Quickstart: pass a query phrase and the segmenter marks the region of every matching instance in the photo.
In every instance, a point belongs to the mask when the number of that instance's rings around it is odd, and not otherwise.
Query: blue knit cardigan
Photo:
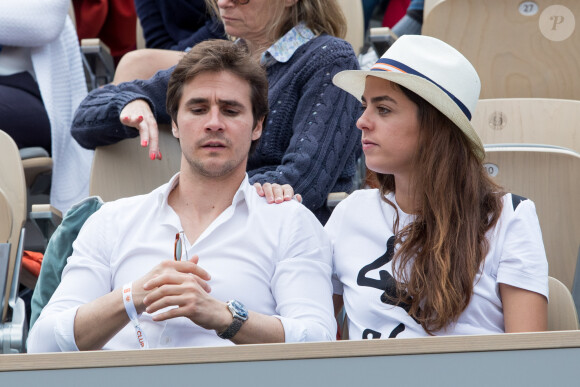
[[[136,11],[140,21],[147,47],[182,51],[202,41],[210,39],[224,39],[226,35],[222,25],[219,21],[211,19],[204,0],[135,0]]]
[[[267,68],[269,84],[269,101],[270,111],[260,142],[248,162],[247,171],[251,182],[289,184],[303,196],[303,202],[324,225],[330,214],[326,206],[327,195],[331,192],[349,192],[352,188],[356,160],[360,153],[360,131],[355,127],[359,102],[353,97],[332,84],[332,77],[339,71],[358,68],[357,59],[350,44],[340,39],[323,34],[302,45],[286,63],[275,63]],[[118,85],[110,85],[92,91],[78,108],[72,127],[72,135],[83,147],[92,149],[138,135],[138,130],[122,125],[119,120],[121,110],[130,102],[137,99],[143,99],[149,103],[158,123],[171,123],[165,104],[167,85],[172,69],[158,72],[151,80],[138,80]]]

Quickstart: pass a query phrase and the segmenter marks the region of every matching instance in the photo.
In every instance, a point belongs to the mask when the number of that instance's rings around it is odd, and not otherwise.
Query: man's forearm
[[[271,316],[267,316],[259,313],[249,312],[249,318],[238,332],[238,333],[230,340],[236,344],[248,344],[271,343],[279,343],[285,341],[285,335],[283,326],[281,322],[278,318]]]
[[[76,344],[79,350],[99,350],[126,325],[130,320],[125,310],[122,298],[122,293],[121,289],[116,289],[110,293],[80,307],[77,312],[74,323],[74,334]]]

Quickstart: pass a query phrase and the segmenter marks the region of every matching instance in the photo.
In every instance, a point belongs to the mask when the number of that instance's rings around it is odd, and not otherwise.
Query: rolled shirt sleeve
[[[74,336],[74,323],[77,311],[80,305],[62,312],[56,322],[56,325],[54,329],[54,336],[57,344],[61,351],[65,352],[70,351],[79,351]]]

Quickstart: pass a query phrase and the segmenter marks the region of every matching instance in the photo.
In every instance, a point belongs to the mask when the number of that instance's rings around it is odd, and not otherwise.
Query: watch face
[[[248,313],[244,305],[240,302],[236,300],[233,300],[229,302],[230,310],[238,317],[243,320],[246,320],[248,317]]]

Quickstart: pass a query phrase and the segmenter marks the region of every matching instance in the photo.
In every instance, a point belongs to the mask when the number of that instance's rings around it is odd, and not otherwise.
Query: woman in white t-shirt
[[[479,77],[470,63],[454,48],[434,38],[406,35],[397,40],[370,71],[343,71],[334,77],[333,82],[362,101],[362,115],[356,125],[362,132],[362,144],[368,168],[376,173],[380,189],[356,191],[337,206],[326,226],[334,247],[335,308],[346,307],[350,339],[357,339],[459,334],[477,334],[545,330],[547,326],[548,268],[539,225],[533,201],[507,193],[490,180],[483,167],[484,149],[470,122],[480,91]]]

